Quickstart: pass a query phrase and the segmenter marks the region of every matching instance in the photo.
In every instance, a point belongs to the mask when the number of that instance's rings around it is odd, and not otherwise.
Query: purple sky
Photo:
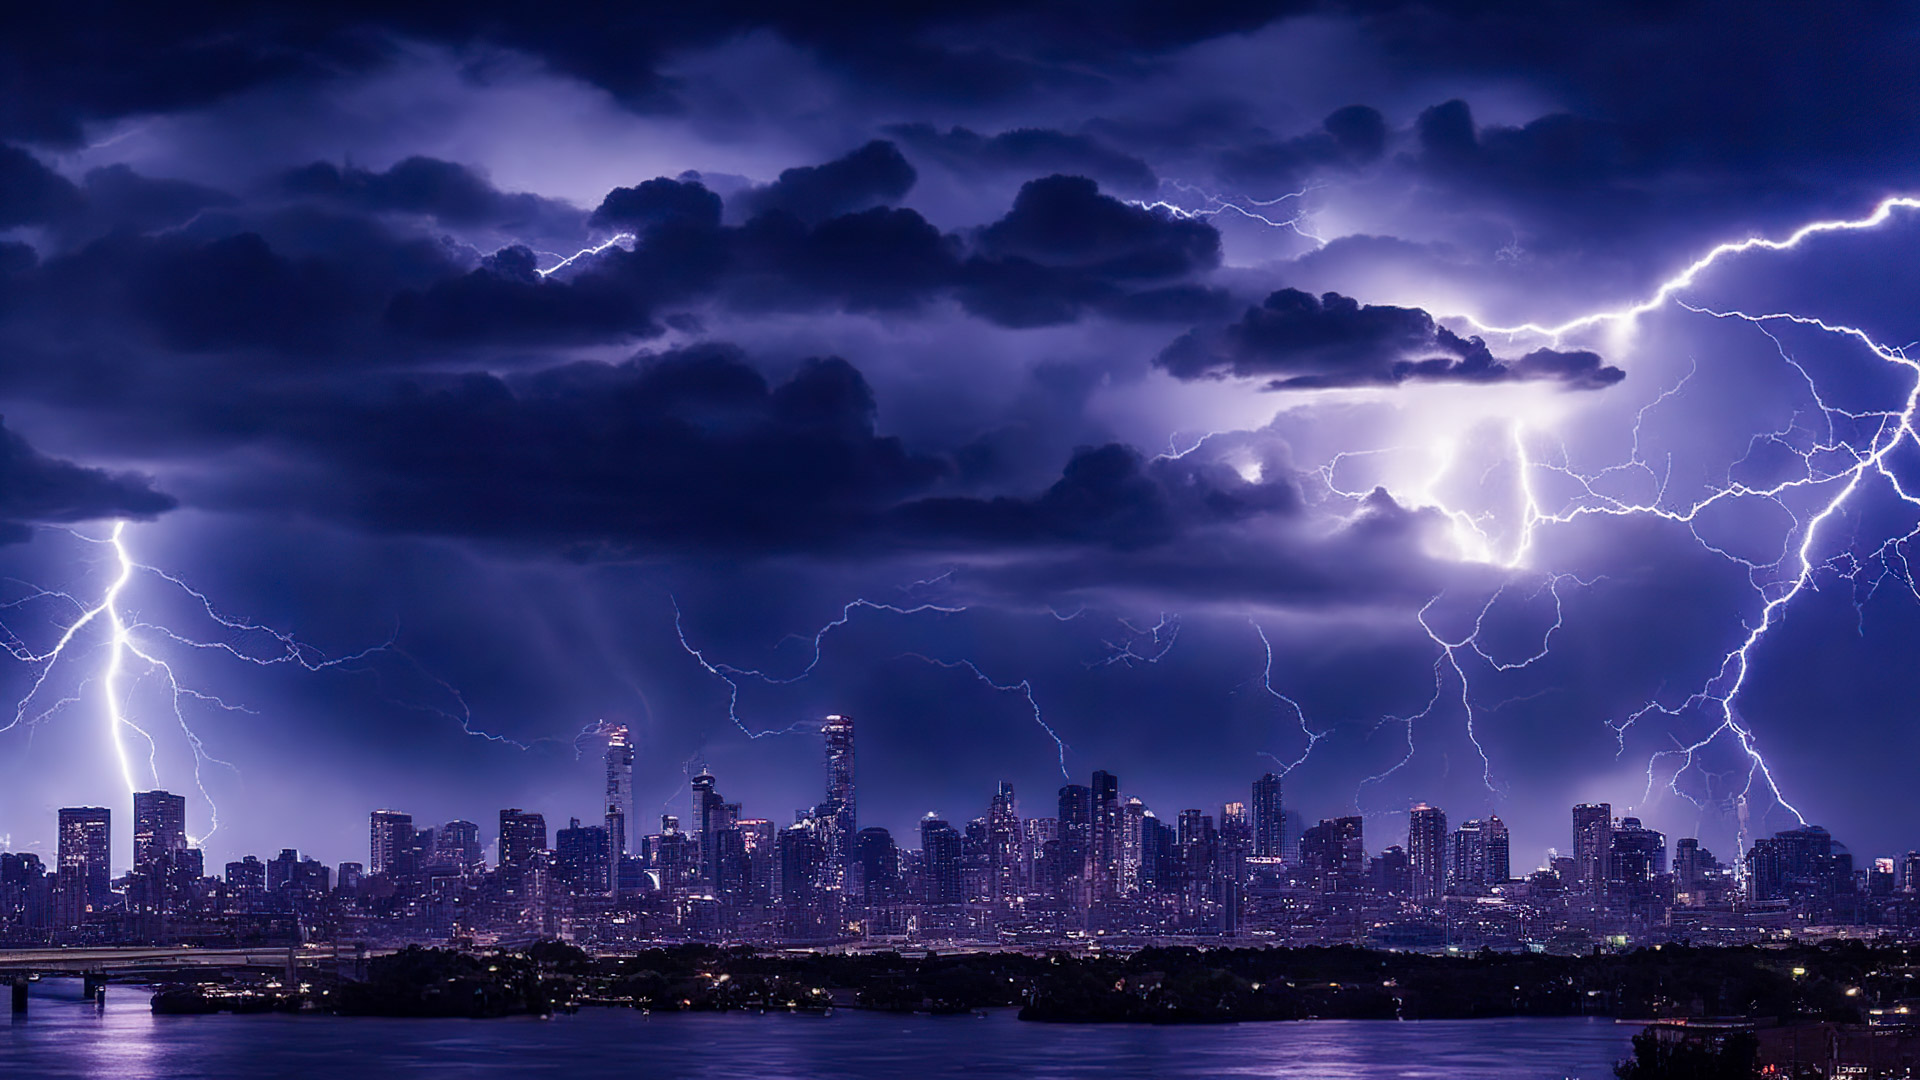
[[[1371,848],[1402,842],[1413,802],[1509,821],[1520,867],[1569,842],[1571,803],[1597,800],[1732,856],[1740,837],[1819,822],[1865,858],[1920,847],[1907,807],[1920,622],[1907,540],[1920,522],[1911,282],[1920,211],[1881,200],[1919,190],[1920,96],[1906,51],[1920,23],[1893,4],[1778,16],[1739,6],[1424,4],[1229,4],[1175,17],[1161,4],[715,5],[669,15],[478,3],[379,16],[169,7],[107,23],[48,8],[0,52],[0,621],[15,659],[1,663],[0,843],[47,853],[60,805],[130,806],[128,785],[183,791],[212,863],[292,846],[328,861],[364,858],[368,809],[491,823],[502,806],[597,817],[599,722],[637,731],[639,818],[684,810],[687,769],[705,762],[748,813],[783,821],[822,794],[818,718],[846,712],[859,726],[861,822],[903,830],[928,809],[965,820],[1008,778],[1031,816],[1051,815],[1056,787],[1104,767],[1162,816],[1242,798],[1262,771],[1286,771],[1286,802],[1308,819],[1364,812]]]

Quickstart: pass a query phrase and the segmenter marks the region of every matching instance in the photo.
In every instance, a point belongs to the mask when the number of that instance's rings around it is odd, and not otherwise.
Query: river
[[[765,1080],[1040,1077],[1166,1078],[1268,1077],[1304,1080],[1610,1080],[1612,1063],[1628,1054],[1635,1027],[1588,1019],[1524,1019],[1465,1021],[1314,1021],[1210,1026],[1068,1025],[1022,1023],[1009,1010],[982,1017],[907,1016],[842,1010],[828,1016],[655,1013],[594,1009],[546,1020],[464,1021],[353,1019],[318,1016],[153,1016],[142,988],[112,986],[104,1010],[79,1000],[79,984],[51,979],[36,986],[28,1015],[0,1024],[0,1076],[27,1078],[85,1077],[118,1080],[355,1080],[549,1076],[568,1080],[677,1078]]]

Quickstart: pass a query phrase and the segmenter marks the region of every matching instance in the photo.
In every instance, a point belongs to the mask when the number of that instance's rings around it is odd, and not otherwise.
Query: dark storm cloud
[[[1598,389],[1620,381],[1625,373],[1591,352],[1539,348],[1515,360],[1497,360],[1480,337],[1464,338],[1441,326],[1425,310],[1384,305],[1366,305],[1334,292],[1317,297],[1293,288],[1272,292],[1260,306],[1248,309],[1239,321],[1219,329],[1196,329],[1176,340],[1154,362],[1179,379],[1263,378],[1268,390],[1395,385],[1411,380],[1478,382],[1529,380],[1554,381],[1570,389]]]
[[[173,497],[154,490],[147,478],[128,473],[114,473],[53,458],[36,451],[19,433],[9,430],[0,419],[0,545],[28,540],[35,524],[64,524],[106,518],[150,519],[178,505]]]
[[[226,193],[187,181],[145,178],[123,164],[90,170],[78,186],[22,149],[0,144],[0,229],[21,226],[43,226],[67,246],[118,229],[143,232],[182,224],[204,209],[236,205],[237,199]]]
[[[48,259],[13,282],[19,300],[8,314],[15,333],[29,339],[87,341],[110,337],[187,353],[253,350],[296,357],[331,356],[371,332],[384,305],[384,276],[399,264],[406,245],[388,242],[379,251],[387,260],[361,267],[339,257],[291,256],[275,250],[260,234],[243,231],[206,240],[178,233],[150,237],[120,230],[69,254]]]
[[[1097,4],[1082,0],[1023,3],[995,0],[902,5],[859,0],[801,7],[759,1],[631,9],[479,2],[388,7],[341,5],[292,13],[274,5],[187,3],[131,11],[116,5],[22,9],[9,15],[0,44],[0,137],[75,144],[90,123],[198,108],[259,87],[317,83],[378,69],[402,51],[401,42],[422,41],[471,52],[503,48],[535,57],[556,72],[597,86],[636,112],[670,113],[682,107],[679,82],[662,70],[674,56],[765,28],[809,51],[847,82],[887,93],[948,102],[1006,102],[1040,87],[1093,86],[1147,58],[1222,34],[1252,30],[1278,17],[1325,5],[1255,0],[1171,11],[1149,0]]]
[[[1300,611],[1375,607],[1416,607],[1449,585],[1472,580],[1478,573],[1424,553],[1447,525],[1437,510],[1410,510],[1379,489],[1364,497],[1343,516],[1309,526],[1300,513],[1298,483],[1287,477],[1246,481],[1215,465],[1197,490],[1157,489],[1167,479],[1185,486],[1184,470],[1157,470],[1165,461],[1151,463],[1144,480],[1114,465],[1112,449],[1075,463],[1104,475],[1066,478],[1039,499],[1011,506],[985,506],[974,523],[1032,537],[1050,530],[1067,536],[1083,525],[1103,531],[1110,541],[1034,543],[1015,558],[983,564],[976,573],[997,598],[1105,603],[1118,596],[1183,607],[1217,607],[1244,611],[1248,605],[1272,605]]]
[[[1356,104],[1336,110],[1325,119],[1320,129],[1287,139],[1247,141],[1220,152],[1217,166],[1222,178],[1234,184],[1261,190],[1276,188],[1291,190],[1302,185],[1312,174],[1324,169],[1353,169],[1374,163],[1383,156],[1388,136],[1387,122],[1377,109]]]
[[[749,216],[779,211],[810,224],[853,212],[896,203],[909,192],[917,178],[916,172],[891,142],[875,140],[841,158],[816,166],[803,166],[785,169],[773,184],[743,192],[738,199]]]
[[[1056,175],[1024,184],[1007,216],[980,231],[980,246],[987,255],[1025,259],[1045,266],[1071,268],[1103,279],[1170,278],[1215,268],[1220,262],[1220,235],[1208,224],[1195,220],[1184,220],[1128,204],[1101,193],[1094,181],[1083,177]]]
[[[809,359],[787,380],[771,384],[737,348],[702,346],[614,364],[580,362],[518,376],[415,376],[352,400],[283,401],[271,407],[280,421],[261,436],[284,450],[297,478],[244,496],[288,503],[380,531],[530,543],[585,556],[763,554],[789,551],[977,554],[1093,548],[1135,551],[1169,544],[1197,529],[1298,516],[1304,507],[1298,485],[1284,468],[1250,481],[1219,459],[1149,459],[1123,444],[1081,449],[1050,488],[1036,495],[988,497],[937,494],[960,480],[960,468],[947,456],[913,452],[899,437],[880,434],[873,393],[859,370],[839,358]]]
[[[991,546],[1086,545],[1133,549],[1165,544],[1195,526],[1238,521],[1264,515],[1292,515],[1302,507],[1299,490],[1287,479],[1265,483],[1244,480],[1233,469],[1218,463],[1189,462],[1183,459],[1148,461],[1133,447],[1113,444],[1077,451],[1056,483],[1038,497],[930,498],[901,507],[897,517],[910,530],[935,539],[972,540]]]
[[[530,194],[501,192],[483,176],[464,165],[416,155],[400,161],[382,173],[318,162],[278,176],[275,186],[286,195],[324,200],[371,213],[398,213],[428,216],[448,226],[483,226],[525,233],[554,231],[567,225],[577,233],[581,224],[581,213],[564,203]]]
[[[1030,178],[1036,174],[1068,174],[1089,177],[1112,189],[1139,194],[1153,191],[1159,182],[1152,168],[1143,160],[1112,147],[1093,137],[1045,128],[1019,128],[988,136],[958,125],[943,132],[928,123],[890,126],[887,131],[915,151],[928,155],[962,174],[998,173]]]
[[[1204,274],[1220,262],[1220,235],[1209,224],[1131,205],[1099,192],[1097,185],[1088,178],[1057,175],[1025,183],[1007,216],[977,232],[978,255],[968,261],[960,299],[970,312],[1005,326],[1026,327],[1070,322],[1092,309],[1123,318],[1182,320],[1201,317],[1226,305],[1224,293],[1194,284],[1169,284],[1172,280]]]
[[[612,192],[593,214],[596,224],[637,231],[634,247],[609,249],[561,275],[539,278],[530,253],[501,252],[467,274],[397,296],[390,316],[396,328],[437,341],[575,342],[639,337],[658,332],[654,317],[664,306],[716,300],[737,311],[909,311],[953,295],[973,314],[1008,327],[1067,324],[1092,313],[1137,320],[1192,321],[1219,313],[1225,294],[1185,279],[1203,275],[1219,262],[1219,237],[1210,225],[1136,207],[1104,194],[1086,178],[1055,176],[1025,184],[1008,215],[968,237],[944,234],[913,209],[878,206],[810,222],[783,209],[766,209],[736,227],[716,223],[714,196],[696,181],[658,179]],[[863,180],[829,195],[793,196],[820,208],[850,191],[871,195]]]
[[[676,222],[710,229],[719,227],[723,208],[721,199],[695,179],[672,180],[664,177],[646,181],[633,187],[618,187],[609,192],[591,216],[590,224],[599,229],[641,231],[653,226]]]
[[[819,545],[856,530],[886,504],[927,487],[944,472],[943,462],[908,452],[899,439],[876,434],[874,397],[860,373],[838,358],[809,360],[787,381],[771,384],[734,349],[703,347],[614,365],[580,362],[512,378],[477,375],[410,379],[357,404],[325,403],[301,412],[277,436],[301,458],[328,469],[312,487],[291,496],[376,530],[534,542],[583,551],[772,551]]]

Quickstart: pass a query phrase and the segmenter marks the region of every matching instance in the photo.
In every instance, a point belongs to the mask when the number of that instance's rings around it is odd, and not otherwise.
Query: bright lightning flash
[[[1509,417],[1506,426],[1518,513],[1517,536],[1504,545],[1487,531],[1491,517],[1454,506],[1440,493],[1440,482],[1460,469],[1455,443],[1437,438],[1424,452],[1434,467],[1430,479],[1395,493],[1407,504],[1438,511],[1449,520],[1459,557],[1523,575],[1536,555],[1534,541],[1542,529],[1591,517],[1646,517],[1684,526],[1705,549],[1745,568],[1759,604],[1757,615],[1698,688],[1676,703],[1649,702],[1612,727],[1624,752],[1626,731],[1651,714],[1675,717],[1694,709],[1707,709],[1716,720],[1707,735],[1654,753],[1647,762],[1648,796],[1666,765],[1668,790],[1697,803],[1680,785],[1710,745],[1729,739],[1747,763],[1745,784],[1732,798],[1743,814],[1756,783],[1804,824],[1802,811],[1786,797],[1751,728],[1740,717],[1737,700],[1749,681],[1758,647],[1823,570],[1853,582],[1871,564],[1881,567],[1872,587],[1896,577],[1920,598],[1905,552],[1920,527],[1882,539],[1863,556],[1844,550],[1829,555],[1835,520],[1867,490],[1877,487],[1920,509],[1920,496],[1896,472],[1891,459],[1899,448],[1920,449],[1920,365],[1904,348],[1882,344],[1863,329],[1797,313],[1718,310],[1687,303],[1680,296],[1718,262],[1743,253],[1790,251],[1814,236],[1876,229],[1900,210],[1920,209],[1920,197],[1887,198],[1863,218],[1808,223],[1782,239],[1754,238],[1717,245],[1629,307],[1586,314],[1559,324],[1492,325],[1470,315],[1457,317],[1481,332],[1542,337],[1555,343],[1568,334],[1625,325],[1670,303],[1703,316],[1750,323],[1771,339],[1780,357],[1802,380],[1821,423],[1808,442],[1794,443],[1797,425],[1756,436],[1752,444],[1782,448],[1799,457],[1805,469],[1773,484],[1750,485],[1730,479],[1688,504],[1669,501],[1670,463],[1663,470],[1641,453],[1641,426],[1649,412],[1681,393],[1693,372],[1662,392],[1635,416],[1631,458],[1595,473],[1579,472],[1567,463],[1565,451],[1537,453],[1551,427]],[[1787,352],[1770,325],[1792,325],[1840,337],[1912,377],[1899,407],[1856,412],[1830,405],[1812,374]],[[1546,574],[1544,587],[1552,591],[1556,616],[1535,654],[1518,662],[1499,662],[1480,645],[1480,634],[1495,593],[1465,636],[1447,637],[1428,620],[1437,597],[1419,613],[1418,623],[1438,649],[1435,697],[1415,715],[1385,719],[1408,726],[1408,756],[1386,772],[1362,782],[1362,789],[1390,775],[1412,758],[1412,726],[1438,709],[1447,683],[1457,683],[1467,734],[1483,758],[1489,790],[1495,790],[1490,762],[1476,735],[1468,662],[1500,673],[1544,658],[1562,621],[1560,586],[1568,581],[1591,585],[1565,574]],[[1699,533],[1706,512],[1744,501],[1767,502],[1785,512],[1794,524],[1779,557],[1765,562],[1733,554]],[[1334,495],[1357,500],[1367,493],[1337,483],[1336,473],[1348,459],[1408,449],[1338,453],[1319,472]],[[1545,509],[1535,483],[1540,476],[1571,484],[1572,495],[1561,505]],[[1619,477],[1647,480],[1655,489],[1651,498],[1620,495]],[[1810,508],[1797,511],[1790,500],[1810,499]]]

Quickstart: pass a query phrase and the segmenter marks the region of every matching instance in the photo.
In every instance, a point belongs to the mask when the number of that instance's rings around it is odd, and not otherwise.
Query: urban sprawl
[[[84,806],[59,810],[57,865],[29,853],[0,853],[0,945],[233,944],[319,942],[505,944],[558,937],[595,950],[694,940],[819,947],[942,943],[1046,947],[1204,942],[1301,946],[1344,943],[1410,950],[1479,949],[1581,953],[1673,941],[1729,945],[1804,936],[1897,935],[1920,922],[1920,854],[1861,866],[1820,826],[1804,826],[1758,840],[1730,867],[1692,839],[1668,840],[1603,803],[1573,806],[1570,853],[1522,876],[1511,872],[1507,827],[1496,815],[1455,825],[1439,807],[1413,808],[1405,840],[1369,856],[1360,816],[1290,829],[1278,775],[1254,780],[1249,800],[1161,819],[1105,772],[1059,790],[1055,816],[1022,818],[1011,784],[1000,784],[982,816],[958,824],[929,815],[910,847],[882,828],[857,826],[853,721],[834,715],[824,722],[826,799],[787,826],[745,815],[704,771],[691,780],[691,819],[663,816],[658,832],[632,837],[633,746],[626,728],[607,728],[605,820],[553,832],[539,812],[500,810],[495,866],[485,865],[480,826],[466,820],[419,828],[406,812],[371,813],[369,861],[330,867],[293,850],[231,862],[215,877],[187,836],[185,797],[158,790],[134,794],[132,870],[111,876],[111,809]]]

